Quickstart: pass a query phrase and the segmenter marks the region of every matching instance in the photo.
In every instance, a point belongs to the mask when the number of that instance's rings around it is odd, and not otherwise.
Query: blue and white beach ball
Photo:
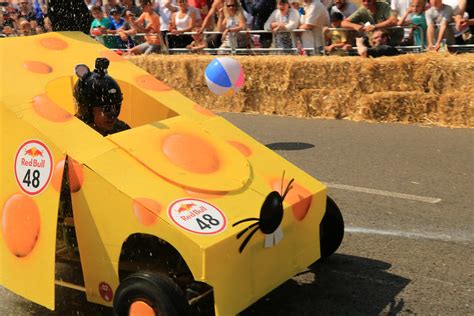
[[[205,75],[206,82],[209,88],[214,94],[218,95],[231,96],[237,93],[244,84],[244,73],[240,63],[236,59],[228,57],[215,58],[206,68]]]

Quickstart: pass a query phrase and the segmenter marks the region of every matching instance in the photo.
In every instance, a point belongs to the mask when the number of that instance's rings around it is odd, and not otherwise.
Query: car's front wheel
[[[149,272],[139,272],[129,276],[122,281],[117,289],[113,305],[114,315],[121,316],[145,315],[166,316],[180,316],[189,314],[189,306],[184,294],[175,282],[170,278],[162,274]]]
[[[331,255],[338,249],[342,242],[344,235],[344,221],[340,210],[336,203],[327,195],[327,201],[325,214],[320,224],[320,244],[321,258],[325,258]]]

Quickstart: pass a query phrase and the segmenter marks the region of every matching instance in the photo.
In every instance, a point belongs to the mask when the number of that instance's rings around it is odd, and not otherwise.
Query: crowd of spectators
[[[84,0],[94,19],[90,26],[90,35],[111,49],[123,50],[131,54],[145,54],[161,52],[165,49],[202,53],[207,48],[215,48],[219,54],[224,54],[235,48],[275,48],[282,53],[295,52],[308,55],[329,54],[346,54],[353,49],[366,52],[360,55],[393,54],[393,50],[384,46],[415,45],[433,51],[445,50],[447,45],[460,44],[474,44],[474,0],[361,0],[359,4],[345,0]],[[1,3],[0,32],[1,37],[30,35],[51,31],[53,27],[47,13],[47,0],[5,0]],[[250,30],[267,32],[241,32]],[[370,48],[378,52],[373,54]],[[194,31],[194,35],[186,34]]]
[[[36,0],[32,2],[29,0],[19,0],[18,2],[4,1],[0,3],[0,37],[19,36],[24,36],[37,34],[52,31],[52,26],[47,14],[46,4],[42,1]]]

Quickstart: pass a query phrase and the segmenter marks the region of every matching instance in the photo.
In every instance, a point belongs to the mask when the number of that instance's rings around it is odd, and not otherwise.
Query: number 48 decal
[[[34,170],[33,173],[33,177],[30,181],[31,169],[28,169],[22,181],[22,183],[25,183],[29,188],[30,184],[35,188],[38,188],[40,183],[39,178],[40,180],[40,171],[38,170]]]
[[[225,230],[227,224],[227,220],[224,213],[215,206],[205,201],[197,199],[191,199],[185,198],[172,202],[168,209],[168,215],[173,222],[181,228],[196,234],[207,235],[216,234]]]
[[[201,217],[209,223],[210,224],[205,223],[204,221],[199,218],[196,218],[196,221],[201,229],[202,230],[206,229],[210,229],[212,228],[211,225],[213,226],[217,226],[220,224],[219,220],[218,220],[214,218],[210,215],[208,214],[206,214]]]

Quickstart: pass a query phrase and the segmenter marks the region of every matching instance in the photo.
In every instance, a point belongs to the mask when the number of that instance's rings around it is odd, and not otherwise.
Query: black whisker
[[[237,222],[232,225],[234,228],[237,224],[238,225],[244,222],[256,220],[257,221],[259,221],[259,218],[246,218],[248,219],[244,219]]]
[[[257,222],[255,223],[254,223],[250,225],[246,228],[237,234],[237,239],[238,239],[246,232],[253,227],[260,224],[261,223]]]
[[[243,250],[251,238],[259,228],[260,227],[256,227],[246,238],[243,242],[239,249],[239,251],[241,254]]]
[[[284,200],[287,194],[292,187],[291,188],[291,184],[294,182],[294,178],[290,180],[284,193],[282,196],[282,201]]]

